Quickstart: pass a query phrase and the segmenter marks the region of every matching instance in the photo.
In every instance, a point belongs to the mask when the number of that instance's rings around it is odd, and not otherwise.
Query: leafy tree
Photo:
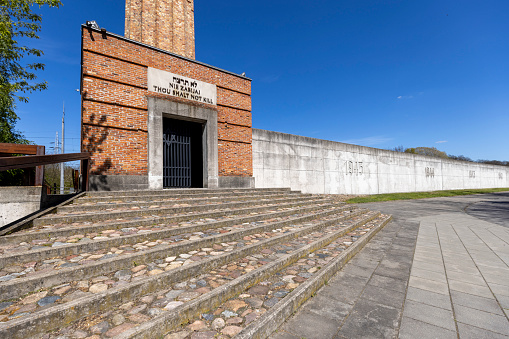
[[[440,151],[434,147],[430,148],[431,147],[417,147],[415,148],[409,148],[405,150],[405,153],[409,153],[423,155],[427,156],[436,157],[447,159],[448,155],[444,152]]]
[[[60,0],[0,0],[0,128],[0,142],[15,143],[29,143],[22,135],[14,129],[15,124],[18,117],[15,111],[17,101],[28,102],[27,94],[36,91],[47,89],[47,82],[36,82],[37,76],[34,72],[45,69],[43,63],[23,63],[24,57],[40,57],[44,53],[38,49],[20,45],[18,39],[39,39],[38,33],[41,28],[42,16],[32,12],[33,5],[56,7],[61,5]]]
[[[37,77],[35,72],[44,69],[43,63],[23,63],[24,57],[39,57],[44,53],[40,50],[19,44],[18,39],[39,39],[38,33],[41,28],[42,17],[32,12],[33,5],[57,7],[61,4],[59,0],[0,0],[0,142],[7,143],[29,144],[28,140],[15,129],[15,123],[19,118],[15,111],[17,101],[28,102],[27,94],[36,91],[46,89],[47,82],[35,82]],[[26,170],[11,170],[0,172],[0,185],[26,185]]]
[[[474,162],[471,158],[461,155],[457,156],[452,155],[448,155],[450,159],[457,160],[461,161]]]

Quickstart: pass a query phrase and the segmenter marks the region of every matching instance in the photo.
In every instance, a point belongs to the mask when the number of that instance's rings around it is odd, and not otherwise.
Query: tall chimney
[[[125,37],[189,58],[195,59],[194,7],[194,0],[126,0]]]

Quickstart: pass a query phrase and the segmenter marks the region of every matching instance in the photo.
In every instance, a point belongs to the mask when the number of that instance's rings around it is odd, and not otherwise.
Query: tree
[[[0,0],[0,119],[0,142],[15,143],[29,143],[22,135],[14,129],[16,122],[19,118],[15,112],[16,102],[28,102],[27,94],[36,91],[47,89],[47,82],[36,82],[37,76],[35,72],[44,69],[44,64],[38,62],[25,64],[21,61],[27,56],[40,57],[44,51],[26,46],[19,46],[18,38],[39,39],[38,33],[41,28],[42,16],[32,12],[32,7],[36,5],[41,6],[59,7],[61,4],[60,0]]]
[[[409,153],[423,155],[427,156],[436,157],[447,159],[448,155],[444,152],[440,151],[434,147],[430,148],[431,147],[417,147],[415,148],[409,148],[405,150],[405,153]]]

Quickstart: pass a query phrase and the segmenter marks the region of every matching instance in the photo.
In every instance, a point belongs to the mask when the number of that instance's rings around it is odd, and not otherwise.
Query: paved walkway
[[[394,215],[394,221],[388,225],[339,273],[273,335],[273,339],[330,338],[509,338],[509,193],[393,202],[362,205]]]

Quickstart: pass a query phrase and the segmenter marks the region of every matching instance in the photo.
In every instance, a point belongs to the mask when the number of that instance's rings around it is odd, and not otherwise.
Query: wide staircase
[[[226,190],[184,189],[180,190],[89,193],[33,221],[33,227],[0,238],[0,338],[225,338],[264,338],[270,334],[308,298],[313,295],[390,220],[389,216],[342,203],[330,196],[310,195],[283,189],[248,189]]]

